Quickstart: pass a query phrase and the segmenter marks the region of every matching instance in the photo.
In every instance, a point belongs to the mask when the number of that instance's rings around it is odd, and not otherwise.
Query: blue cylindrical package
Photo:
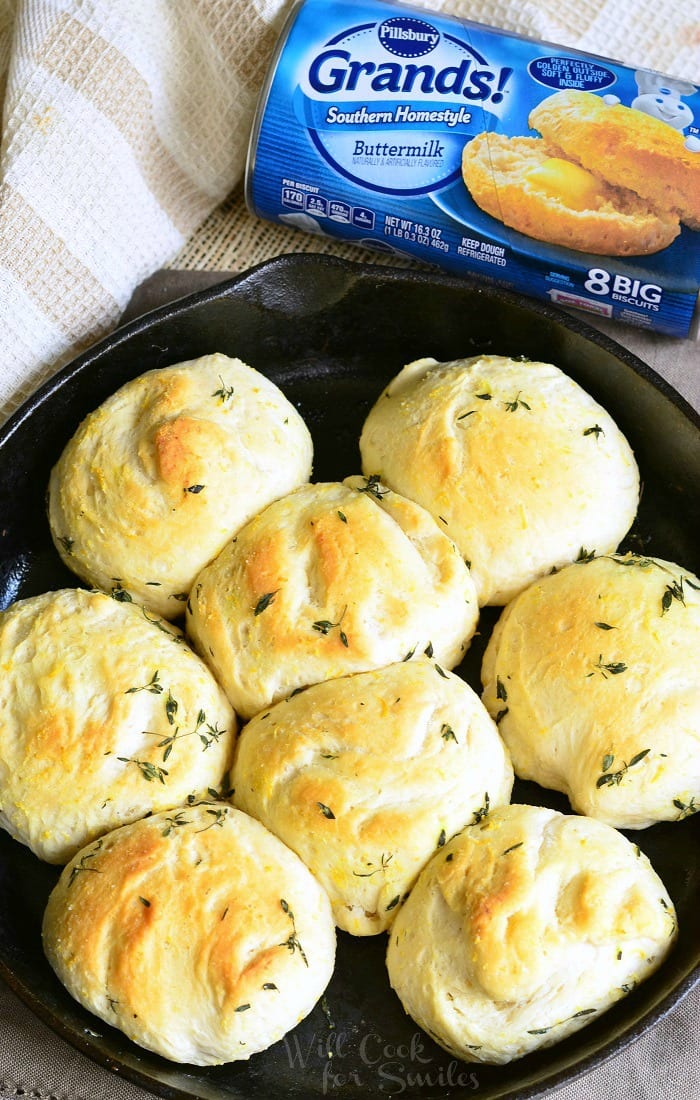
[[[293,9],[272,62],[253,127],[246,176],[246,200],[253,213],[265,219],[426,262],[456,274],[471,275],[540,298],[671,335],[689,334],[700,286],[700,90],[692,83],[387,0],[301,0]]]

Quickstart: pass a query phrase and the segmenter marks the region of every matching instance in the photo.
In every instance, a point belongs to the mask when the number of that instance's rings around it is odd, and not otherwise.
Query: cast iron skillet
[[[554,361],[610,410],[636,451],[645,484],[638,519],[623,547],[673,560],[698,573],[697,533],[700,528],[700,418],[668,385],[633,355],[578,320],[505,291],[438,275],[409,273],[308,254],[275,259],[237,278],[157,310],[114,332],[43,386],[0,432],[0,607],[18,598],[79,583],[62,565],[52,547],[44,511],[44,496],[50,469],[83,416],[127,380],[144,371],[216,351],[238,356],[271,377],[300,409],[315,439],[315,480],[334,480],[359,471],[358,439],[363,419],[384,385],[407,361],[429,355],[441,360],[487,352]],[[164,1097],[197,1097],[206,1100],[375,1096],[516,1098],[537,1097],[601,1063],[659,1021],[700,978],[700,953],[695,934],[700,899],[699,816],[632,834],[664,880],[678,910],[680,938],[672,956],[652,978],[580,1032],[556,1046],[504,1067],[467,1066],[438,1049],[405,1015],[385,978],[384,935],[359,941],[340,933],[336,972],[322,1002],[285,1040],[247,1062],[207,1069],[174,1065],[141,1049],[79,1007],[61,987],[43,958],[39,933],[43,906],[60,871],[40,862],[3,832],[0,836],[0,973],[23,999],[63,1037],[97,1061]],[[478,689],[480,656],[497,612],[489,611],[461,672]],[[563,797],[519,781],[512,798],[569,810]]]

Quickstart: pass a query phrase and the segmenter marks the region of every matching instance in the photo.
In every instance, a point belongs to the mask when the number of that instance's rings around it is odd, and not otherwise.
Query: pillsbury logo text
[[[440,32],[430,24],[420,19],[401,16],[397,16],[384,21],[378,26],[378,39],[388,52],[398,57],[413,58],[426,55],[434,49],[440,40]]]

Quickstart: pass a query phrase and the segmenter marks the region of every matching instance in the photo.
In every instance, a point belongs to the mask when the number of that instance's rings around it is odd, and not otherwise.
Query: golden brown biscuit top
[[[513,770],[496,729],[472,688],[425,656],[372,671],[334,679],[311,687],[253,718],[247,725],[238,747],[231,780],[236,804],[259,819],[299,854],[329,892],[338,925],[355,934],[375,934],[390,924],[400,900],[431,853],[477,814],[485,801],[494,806],[510,799]]]
[[[233,534],[263,506],[309,479],[313,444],[301,417],[272,381],[239,360],[218,354],[147,372],[126,383],[83,421],[52,471],[49,493],[49,514],[54,541],[66,564],[90,583],[109,592],[116,585],[169,619],[179,615],[195,574],[214,557]]]
[[[43,925],[44,948],[60,979],[83,1004],[145,1046],[177,1060],[206,1064],[243,1058],[273,1042],[310,1010],[329,978],[333,963],[335,934],[328,899],[298,858],[258,823],[225,802],[203,802],[165,812],[114,831],[79,852],[65,870],[49,898]]]
[[[187,629],[202,656],[211,664],[237,710],[247,718],[300,686],[402,660],[410,651],[420,653],[432,642],[436,659],[450,668],[459,662],[479,617],[473,583],[456,547],[425,510],[392,492],[371,478],[350,478],[345,482],[308,485],[274,503],[254,518],[196,580],[187,608]]]
[[[386,483],[429,510],[457,544],[470,565],[481,603],[505,603],[537,576],[575,557],[582,544],[605,550],[615,549],[633,519],[638,497],[638,471],[631,448],[609,414],[571,378],[553,364],[489,355],[443,363],[427,358],[407,365],[388,385],[365,421],[360,442],[364,470],[377,472]]]
[[[191,945],[189,964],[193,981],[208,985],[221,1013],[232,1014],[241,1005],[261,996],[267,977],[289,953],[290,980],[303,959],[304,944],[294,953],[285,945],[294,929],[270,865],[263,843],[256,849],[223,823],[234,811],[223,803],[171,811],[151,826],[139,828],[118,837],[117,845],[109,837],[92,845],[69,870],[66,892],[73,902],[63,910],[60,940],[79,942],[82,967],[108,979],[110,998],[119,1003],[127,1001],[134,1012],[158,1027],[167,1028],[167,1001],[137,975],[168,973],[171,952]],[[223,872],[230,860],[235,860],[235,882]],[[161,1020],[154,1019],[154,1009],[160,1004]]]
[[[648,877],[649,862],[622,835],[591,819],[563,816],[540,808],[514,805],[494,810],[485,821],[466,830],[439,855],[436,882],[446,905],[463,921],[464,934],[471,947],[472,980],[493,1000],[508,1002],[531,999],[557,969],[565,973],[567,953],[583,942],[596,947],[615,941],[664,940],[675,934],[675,919],[669,899],[655,876]]]
[[[51,862],[63,862],[90,839],[143,814],[182,803],[189,793],[199,794],[219,786],[230,763],[237,726],[231,706],[206,666],[188,647],[181,632],[135,604],[120,602],[100,592],[66,589],[17,602],[0,617],[0,812],[10,832]]]
[[[661,559],[630,554],[589,557],[535,583],[510,604],[496,625],[485,654],[482,670],[485,706],[493,716],[500,712],[499,729],[511,750],[517,775],[566,792],[577,810],[622,828],[642,828],[658,820],[675,820],[693,811],[700,802],[700,682],[697,659],[700,643],[700,580],[691,572]]]

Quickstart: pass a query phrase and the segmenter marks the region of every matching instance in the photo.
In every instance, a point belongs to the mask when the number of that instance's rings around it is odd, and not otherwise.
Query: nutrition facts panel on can
[[[338,223],[350,225],[362,230],[371,231],[375,226],[375,212],[367,206],[352,205],[339,196],[322,192],[318,186],[284,178],[280,190],[280,201],[283,207],[290,210],[304,213],[313,218],[328,219]]]

